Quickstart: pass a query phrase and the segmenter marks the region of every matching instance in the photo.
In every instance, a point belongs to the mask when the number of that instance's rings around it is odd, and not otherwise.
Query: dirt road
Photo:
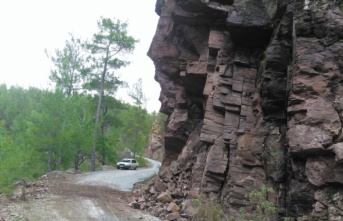
[[[136,170],[116,170],[100,171],[96,173],[87,173],[76,176],[76,183],[81,184],[101,186],[106,186],[115,189],[125,191],[131,191],[135,183],[145,180],[157,173],[159,168],[161,164],[160,162],[149,159],[147,159],[151,165],[149,168],[139,168]]]
[[[141,211],[130,208],[127,204],[132,201],[132,193],[130,192],[133,184],[144,179],[149,177],[158,170],[158,162],[152,162],[153,166],[147,169],[137,169],[136,171],[124,170],[115,170],[115,169],[75,175],[61,172],[59,178],[48,178],[46,182],[49,190],[43,197],[38,195],[37,199],[30,199],[24,202],[19,200],[13,201],[2,201],[0,207],[0,216],[5,217],[3,220],[15,221],[19,220],[32,221],[92,221],[96,220],[111,221],[139,221],[143,220],[152,221],[160,220]]]

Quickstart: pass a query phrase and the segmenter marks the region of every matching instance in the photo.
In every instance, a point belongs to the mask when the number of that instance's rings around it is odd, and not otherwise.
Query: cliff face
[[[160,192],[168,189],[174,198],[186,199],[197,193],[219,200],[226,214],[236,215],[240,207],[247,205],[244,195],[266,184],[274,188],[277,193],[269,199],[278,205],[278,215],[292,217],[302,220],[343,220],[343,112],[343,15],[338,6],[342,2],[330,0],[235,0],[157,0],[156,11],[161,17],[148,54],[154,62],[156,69],[155,79],[160,83],[162,90],[160,97],[161,111],[169,116],[165,134],[165,157],[154,187]]]

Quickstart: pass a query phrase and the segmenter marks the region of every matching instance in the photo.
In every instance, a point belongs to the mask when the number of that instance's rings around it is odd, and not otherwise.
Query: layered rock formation
[[[330,0],[157,0],[156,12],[160,17],[156,33],[148,53],[156,67],[155,79],[160,83],[162,90],[160,97],[161,111],[169,116],[165,136],[165,156],[163,164],[155,183],[145,190],[151,202],[159,202],[152,205],[154,212],[166,205],[158,201],[159,193],[169,190],[173,201],[180,205],[196,193],[219,201],[226,214],[238,216],[238,210],[248,204],[245,195],[265,184],[274,188],[277,193],[269,199],[278,205],[277,219],[291,217],[297,220],[343,220],[343,133],[342,128],[343,112],[343,15],[338,6],[343,2]],[[180,215],[188,213],[186,206],[180,210]]]

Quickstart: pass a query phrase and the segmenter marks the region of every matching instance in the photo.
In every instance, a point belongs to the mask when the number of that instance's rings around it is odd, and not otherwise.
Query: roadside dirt
[[[17,197],[13,197],[9,199],[0,195],[0,221],[15,221],[19,220],[30,221],[66,221],[71,220],[88,221],[93,220],[116,221],[139,221],[143,220],[158,221],[158,219],[142,212],[142,211],[133,209],[127,205],[132,200],[132,193],[116,190],[107,186],[97,186],[77,184],[77,175],[61,172],[56,176],[44,177],[40,184],[36,185],[38,190],[33,189],[27,193],[28,198],[25,202],[19,199],[20,193],[17,193]]]

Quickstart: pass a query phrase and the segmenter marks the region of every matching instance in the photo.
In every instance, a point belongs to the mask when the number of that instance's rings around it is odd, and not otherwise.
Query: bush
[[[197,206],[197,210],[195,214],[191,219],[193,221],[209,221],[207,220],[216,221],[220,221],[227,220],[224,212],[221,207],[219,203],[212,201],[207,202],[203,202],[202,198],[200,197],[198,197],[193,200],[195,206]]]
[[[141,157],[136,157],[136,161],[139,163],[139,167],[145,167],[150,163],[146,162],[148,161]]]
[[[277,210],[277,209],[276,205],[272,202],[268,201],[268,194],[270,193],[274,193],[275,191],[271,188],[266,187],[268,186],[262,185],[261,189],[259,190],[254,190],[246,195],[245,197],[246,197],[249,203],[247,206],[252,206],[256,209],[253,213],[248,215],[245,209],[246,208],[240,208],[240,216],[238,219],[234,217],[230,216],[230,221],[262,221],[273,220],[273,216],[274,216]]]
[[[274,214],[276,213],[277,209],[276,205],[272,202],[268,201],[268,193],[272,193],[276,192],[271,188],[266,187],[268,186],[262,185],[261,189],[259,190],[254,190],[248,194],[247,194],[246,198],[247,198],[250,204],[256,207],[256,211],[254,215],[255,219],[257,220],[266,221],[273,217]]]

